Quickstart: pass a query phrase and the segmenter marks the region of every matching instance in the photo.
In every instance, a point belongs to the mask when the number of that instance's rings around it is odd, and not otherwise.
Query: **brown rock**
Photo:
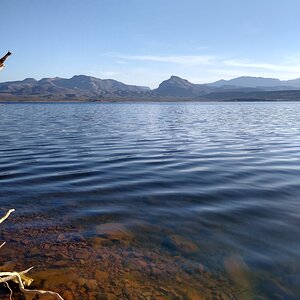
[[[146,269],[148,266],[147,262],[143,260],[139,260],[136,262],[137,264],[138,265],[144,269]]]
[[[41,271],[33,273],[29,276],[34,279],[38,286],[42,286],[41,282],[45,282],[44,283],[43,287],[53,289],[53,287],[57,286],[61,284],[66,284],[70,281],[74,281],[77,279],[77,275],[75,271],[74,270],[70,268],[66,268],[64,269],[60,268],[60,269],[53,270],[49,269],[50,270]]]
[[[39,249],[37,247],[33,247],[29,252],[28,254],[30,257],[34,256],[38,256],[40,253]]]
[[[126,228],[123,224],[119,223],[106,223],[98,226],[97,226],[96,230],[100,237],[104,237],[113,241],[131,241],[135,238],[132,232]]]
[[[108,281],[109,275],[108,273],[98,270],[96,270],[94,276],[95,280],[99,281],[97,282],[102,281]]]
[[[93,237],[90,241],[90,245],[91,243],[92,247],[97,247],[102,246],[107,244],[107,240],[106,238],[98,237]]]
[[[196,252],[198,249],[197,245],[195,244],[191,241],[179,235],[171,235],[165,240],[165,244],[169,247],[175,250],[186,254]]]
[[[81,259],[86,260],[90,257],[90,254],[88,250],[86,249],[82,249],[78,250],[75,254],[75,258],[77,259]]]
[[[16,264],[16,263],[12,261],[8,261],[10,262],[7,262],[1,267],[0,268],[1,271],[5,271],[10,272],[15,270]]]
[[[250,292],[248,294],[248,292],[244,294],[244,298],[245,300],[252,299],[251,294],[250,296],[251,290],[251,284],[249,278],[248,268],[242,257],[238,254],[236,254],[225,258],[224,261],[224,267],[226,271],[233,281],[237,284],[242,287],[246,290]]]
[[[65,291],[63,294],[63,296],[64,300],[74,300],[75,299],[72,293],[73,292],[68,291]]]
[[[67,283],[67,286],[70,290],[75,291],[77,290],[77,286],[75,282],[71,281]]]
[[[64,267],[68,266],[68,261],[62,260],[58,261],[57,261],[53,263],[53,266],[60,267]]]
[[[194,289],[190,289],[187,294],[187,296],[188,300],[205,300],[206,298],[202,296]]]
[[[87,280],[88,279],[80,278],[78,279],[78,283],[80,286],[84,286],[86,284]]]
[[[53,296],[49,295],[44,295],[39,298],[41,300],[55,300],[57,299]]]
[[[86,284],[87,288],[90,290],[97,290],[98,286],[98,284],[96,280],[95,279],[91,279],[87,281]]]

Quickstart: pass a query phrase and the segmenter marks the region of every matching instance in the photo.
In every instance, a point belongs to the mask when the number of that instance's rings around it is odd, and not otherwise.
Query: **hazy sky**
[[[300,0],[294,0],[130,0],[10,0],[1,2],[1,16],[0,20],[1,44],[0,52],[4,54],[9,49],[15,53],[6,63],[6,67],[0,74],[0,81],[16,80],[32,77],[39,79],[43,77],[71,77],[75,74],[84,74],[102,78],[111,78],[129,83],[155,87],[163,80],[174,74],[196,83],[211,82],[222,78],[227,79],[243,75],[273,77],[288,79],[300,77]]]

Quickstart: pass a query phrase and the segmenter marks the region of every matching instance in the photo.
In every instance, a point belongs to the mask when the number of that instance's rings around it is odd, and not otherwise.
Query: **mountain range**
[[[220,80],[212,83],[204,84],[195,84],[188,81],[177,76],[172,76],[168,79],[164,81],[155,90],[144,86],[128,85],[112,79],[101,79],[89,76],[81,75],[76,75],[69,79],[61,78],[57,77],[53,78],[44,78],[38,81],[32,78],[28,78],[21,81],[13,81],[0,83],[0,101],[92,101],[139,100],[164,101],[183,100],[206,101],[240,101],[245,100],[250,101],[257,100],[274,101],[287,100],[300,101],[300,79],[284,81],[272,78],[252,77],[240,77],[229,80]]]

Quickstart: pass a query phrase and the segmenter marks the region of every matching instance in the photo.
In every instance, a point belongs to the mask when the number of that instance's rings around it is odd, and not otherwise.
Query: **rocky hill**
[[[282,100],[287,101],[300,101],[300,79],[285,81],[281,81],[277,79],[253,77],[241,77],[226,81],[222,80],[208,84],[194,84],[177,76],[172,76],[167,80],[163,81],[156,89],[151,90],[149,87],[130,85],[111,79],[101,79],[89,76],[81,75],[76,75],[69,79],[56,77],[54,78],[45,78],[38,81],[32,78],[28,78],[24,80],[0,83],[0,101],[109,101],[117,100],[166,101],[187,100],[204,101],[242,101],[243,99],[249,101],[255,100],[278,101]]]
[[[149,93],[150,89],[147,87],[129,85],[110,79],[101,80],[101,79],[83,75],[76,75],[69,79],[61,78],[57,77],[53,78],[45,78],[38,81],[32,78],[28,78],[22,81],[19,81],[0,83],[0,99],[10,98],[11,99],[34,99],[50,100],[54,99],[61,100],[96,100],[104,98],[127,98],[144,97]]]

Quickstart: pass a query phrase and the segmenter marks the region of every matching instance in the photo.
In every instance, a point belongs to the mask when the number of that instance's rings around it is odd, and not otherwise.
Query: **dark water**
[[[144,249],[158,246],[161,252],[172,251],[164,241],[167,235],[176,234],[193,243],[200,249],[192,254],[183,254],[188,259],[206,261],[208,270],[226,272],[226,258],[235,255],[241,257],[250,279],[254,295],[260,295],[268,299],[300,299],[300,103],[224,103],[202,104],[197,103],[101,104],[0,104],[0,207],[5,208],[12,207],[23,213],[40,213],[53,218],[58,215],[64,224],[80,224],[87,238],[94,235],[96,225],[107,222],[126,223]]]

